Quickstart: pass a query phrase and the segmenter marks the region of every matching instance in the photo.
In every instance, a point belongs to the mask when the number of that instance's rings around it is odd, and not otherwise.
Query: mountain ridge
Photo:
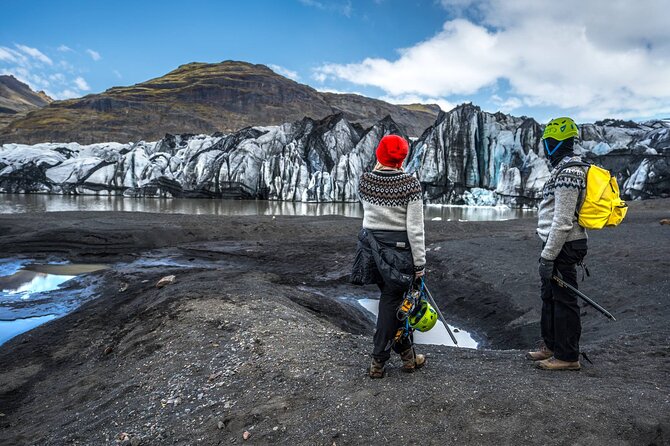
[[[358,95],[320,92],[313,88],[279,75],[265,65],[234,61],[225,61],[215,64],[195,62],[182,65],[162,76],[129,86],[113,87],[99,94],[90,94],[80,98],[54,102],[19,119],[13,121],[0,132],[0,143],[35,143],[49,141],[73,141],[91,143],[116,140],[123,142],[144,139],[160,139],[166,134],[232,132],[254,125],[277,125],[308,117],[318,119],[340,112],[350,121],[367,128],[389,114],[408,135],[418,136],[433,123],[440,107],[422,104],[402,106]]]
[[[54,101],[43,91],[34,92],[27,84],[22,82],[12,75],[0,75],[0,129],[19,117],[25,116],[28,112],[45,106]]]

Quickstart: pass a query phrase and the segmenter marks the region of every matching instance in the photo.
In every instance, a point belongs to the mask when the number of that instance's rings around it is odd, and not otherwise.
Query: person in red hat
[[[376,150],[377,163],[372,171],[363,174],[359,182],[358,193],[364,209],[363,225],[358,237],[358,249],[352,272],[351,281],[356,284],[377,283],[381,292],[369,377],[382,378],[385,373],[385,364],[390,358],[392,350],[399,354],[403,362],[402,371],[412,372],[426,364],[426,356],[415,353],[411,335],[396,339],[396,334],[403,323],[395,316],[406,292],[413,281],[424,274],[425,264],[425,249],[422,192],[421,186],[417,178],[403,171],[402,166],[408,154],[409,145],[405,139],[397,135],[387,135],[382,138]]]

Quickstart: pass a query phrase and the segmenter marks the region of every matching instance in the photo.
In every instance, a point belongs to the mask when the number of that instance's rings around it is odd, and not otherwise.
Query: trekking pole
[[[440,310],[424,282],[423,286],[426,291],[426,295],[429,302],[437,312],[439,317],[442,321],[445,327],[453,342],[457,347],[458,343],[455,337]]]
[[[560,286],[569,289],[586,302],[604,315],[611,320],[616,321],[615,317],[609,312],[597,303],[574,287],[564,281],[557,276],[553,274],[552,279]]]

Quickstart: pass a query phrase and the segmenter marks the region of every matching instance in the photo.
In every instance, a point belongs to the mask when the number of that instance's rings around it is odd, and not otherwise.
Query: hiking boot
[[[547,360],[553,356],[553,351],[547,348],[545,342],[540,342],[538,350],[534,351],[527,352],[525,356],[528,360],[538,361]]]
[[[370,378],[376,379],[383,378],[385,373],[385,363],[383,362],[377,361],[377,360],[373,358],[371,364],[369,371],[369,374]]]
[[[538,361],[536,364],[537,367],[544,370],[580,370],[581,367],[579,361],[570,362],[568,361],[563,361],[552,357],[545,360]]]
[[[416,354],[413,347],[401,353],[400,355],[403,362],[402,371],[410,373],[417,369],[422,368],[426,363],[426,357],[422,354]]]

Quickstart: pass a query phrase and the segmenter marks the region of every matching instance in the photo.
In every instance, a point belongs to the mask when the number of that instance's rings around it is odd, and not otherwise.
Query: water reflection
[[[0,277],[0,302],[8,298],[19,298],[23,300],[29,299],[32,294],[40,293],[57,289],[63,283],[75,277],[74,275],[55,275],[24,270],[20,270],[10,276]]]
[[[108,265],[92,264],[68,264],[64,263],[50,264],[31,264],[28,260],[0,259],[0,344],[24,332],[32,329],[44,323],[68,313],[93,296],[90,291],[78,288],[76,291],[61,289],[61,285],[79,275],[108,268]]]
[[[32,329],[44,323],[54,319],[59,316],[52,314],[48,314],[50,315],[11,320],[8,321],[0,320],[0,345],[16,336]]]
[[[67,211],[97,211],[142,212],[234,216],[252,215],[303,216],[314,216],[337,215],[356,218],[363,218],[363,209],[360,203],[311,203],[257,200],[187,199],[145,198],[128,198],[120,196],[71,196],[36,194],[0,194],[0,213],[33,213]],[[428,205],[424,208],[426,221],[485,221],[517,219],[536,215],[531,211],[502,207]]]
[[[438,320],[437,324],[428,332],[424,332],[414,331],[414,342],[417,344],[426,344],[454,346],[454,345],[442,321]],[[467,331],[457,328],[449,324],[449,326],[458,342],[458,347],[476,349],[478,344]],[[377,317],[379,301],[378,299],[369,299],[365,298],[357,300],[358,304]]]

